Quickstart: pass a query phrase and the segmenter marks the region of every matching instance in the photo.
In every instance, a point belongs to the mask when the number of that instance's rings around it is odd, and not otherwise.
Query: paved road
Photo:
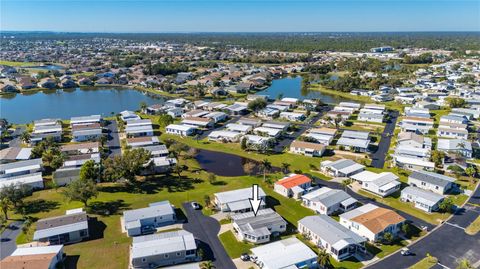
[[[464,230],[470,223],[480,215],[480,206],[467,205],[462,209],[447,222],[437,229],[432,232],[409,247],[416,256],[411,256],[405,257],[398,253],[388,257],[370,266],[369,268],[378,269],[407,268],[425,257],[427,253],[438,258],[440,264],[449,268],[456,268],[459,260],[468,259],[472,265],[480,263],[480,233],[474,236],[467,235]],[[480,195],[480,189],[478,187],[469,202],[477,200]]]
[[[369,203],[375,204],[375,205],[393,210],[403,217],[411,222],[411,224],[416,226],[420,228],[423,226],[427,227],[429,231],[436,226],[423,220],[396,209],[389,206],[373,200],[370,198],[361,195],[347,188],[347,193],[360,202],[364,204]],[[340,183],[319,179],[312,176],[315,180],[315,183],[320,186],[325,186],[334,189],[340,189],[344,190],[344,187]]]
[[[108,157],[112,157],[117,155],[121,155],[121,147],[120,143],[119,134],[117,123],[115,120],[113,120],[109,122],[109,124],[105,127],[107,128],[109,132],[109,136],[106,144],[109,148],[110,152]]]
[[[16,247],[16,239],[18,235],[19,235],[21,231],[22,223],[21,221],[15,221],[9,226],[13,228],[6,228],[4,232],[1,234],[0,238],[0,260],[8,256],[15,251]]]
[[[390,120],[386,124],[385,128],[381,136],[381,140],[379,142],[377,151],[371,155],[372,161],[371,166],[378,168],[383,168],[384,166],[386,156],[387,156],[391,141],[395,128],[399,113],[398,111],[390,112]]]
[[[228,255],[225,250],[218,237],[218,233],[220,230],[220,225],[217,220],[204,215],[201,210],[194,210],[191,206],[189,202],[183,204],[189,222],[184,224],[184,229],[192,233],[195,238],[199,240],[206,250],[205,253],[207,258],[213,261],[214,265],[219,269],[225,269],[236,268],[232,260]]]

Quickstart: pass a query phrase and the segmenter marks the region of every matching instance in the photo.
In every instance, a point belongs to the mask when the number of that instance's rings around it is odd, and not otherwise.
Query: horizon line
[[[479,33],[480,35],[480,30],[403,30],[397,31],[393,30],[371,31],[230,31],[232,32],[224,31],[157,31],[159,32],[153,31],[144,32],[138,31],[137,32],[131,31],[110,31],[101,32],[95,31],[90,32],[88,31],[68,31],[46,30],[0,30],[0,34],[16,32],[17,33],[43,33],[78,34],[216,34],[256,34],[279,33]]]

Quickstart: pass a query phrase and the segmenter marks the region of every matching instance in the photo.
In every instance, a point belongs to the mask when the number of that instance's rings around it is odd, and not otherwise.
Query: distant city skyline
[[[252,0],[234,1],[222,0],[198,1],[182,0],[177,1],[163,0],[125,1],[101,0],[93,1],[61,0],[1,0],[1,31],[39,31],[133,33],[192,32],[398,32],[421,31],[480,31],[480,0],[474,0],[422,0],[410,1],[388,0],[339,0],[335,1],[325,0],[296,1],[288,0],[275,1],[271,0]]]

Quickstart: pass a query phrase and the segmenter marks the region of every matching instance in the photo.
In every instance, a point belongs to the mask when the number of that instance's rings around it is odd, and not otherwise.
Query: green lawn
[[[479,215],[465,230],[465,232],[470,235],[476,235],[480,230],[480,217]]]
[[[246,243],[237,240],[235,236],[232,231],[228,231],[219,235],[219,238],[227,253],[231,258],[238,258],[244,253],[249,253],[251,248],[255,246],[254,244]]]
[[[437,264],[438,263],[438,259],[430,256],[431,257],[426,257],[417,263],[410,267],[408,268],[411,269],[427,269],[431,268]]]
[[[28,66],[32,66],[37,65],[42,63],[30,62],[22,62],[8,61],[0,60],[0,65],[4,65],[17,67]]]

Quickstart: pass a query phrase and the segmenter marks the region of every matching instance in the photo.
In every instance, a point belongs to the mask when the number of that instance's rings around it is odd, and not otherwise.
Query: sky
[[[0,30],[31,31],[90,32],[260,32],[364,32],[387,31],[480,31],[480,0],[343,0],[239,0],[195,0],[126,0],[120,1],[104,0],[0,0]]]

